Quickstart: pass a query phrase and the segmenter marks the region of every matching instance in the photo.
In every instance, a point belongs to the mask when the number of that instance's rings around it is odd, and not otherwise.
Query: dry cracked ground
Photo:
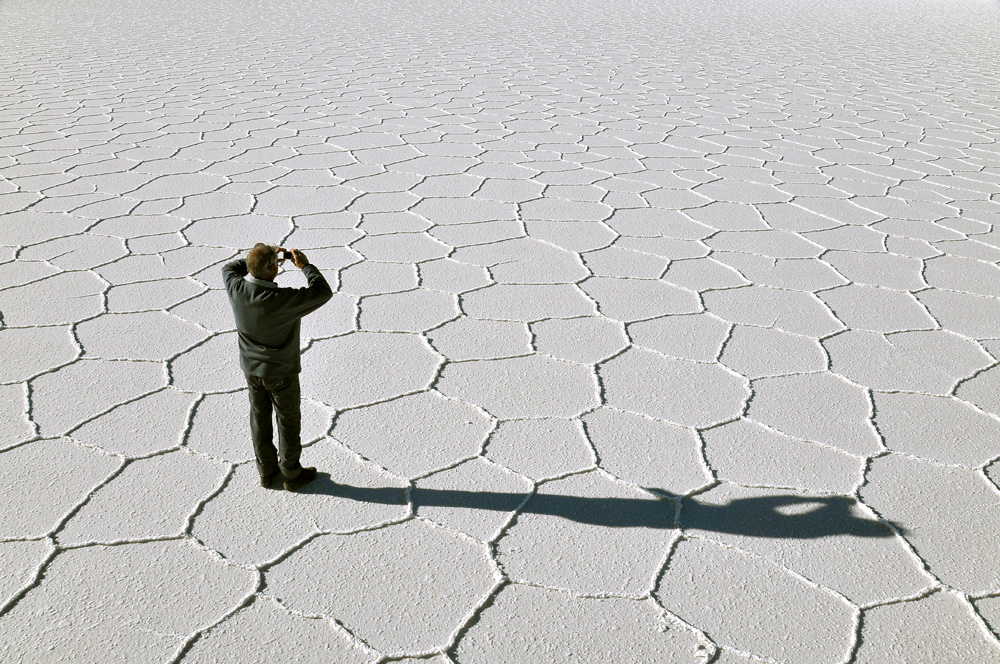
[[[0,474],[0,660],[7,662],[394,662],[991,663],[1000,661],[1000,265],[1000,6],[990,1],[657,2],[642,0],[443,2],[4,0],[0,5]],[[302,494],[260,489],[251,455],[246,390],[219,268],[260,240],[303,249],[336,289],[334,300],[303,322],[304,461],[323,472]],[[304,285],[293,268],[278,283]]]

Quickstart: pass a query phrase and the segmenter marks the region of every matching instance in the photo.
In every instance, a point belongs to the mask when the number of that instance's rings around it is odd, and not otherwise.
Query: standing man
[[[316,267],[310,264],[304,254],[295,248],[289,252],[280,247],[258,243],[249,252],[247,258],[233,261],[223,267],[224,282],[234,314],[238,333],[241,369],[245,373],[249,389],[251,433],[261,485],[269,488],[280,472],[285,490],[296,491],[318,475],[314,467],[303,468],[299,461],[301,453],[300,428],[300,319],[332,299],[332,289]],[[305,275],[309,285],[304,288],[282,288],[273,283],[282,262],[288,257]],[[278,447],[276,452],[273,442],[272,409],[277,417]]]

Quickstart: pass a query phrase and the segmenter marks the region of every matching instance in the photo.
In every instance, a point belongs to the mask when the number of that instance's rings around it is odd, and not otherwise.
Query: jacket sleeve
[[[290,313],[300,317],[305,316],[319,308],[333,297],[333,291],[319,269],[310,264],[304,267],[303,272],[307,278],[308,286],[297,290],[289,301]]]
[[[238,259],[224,265],[222,269],[224,283],[227,291],[232,292],[232,285],[237,282],[241,281],[248,273],[245,259]]]

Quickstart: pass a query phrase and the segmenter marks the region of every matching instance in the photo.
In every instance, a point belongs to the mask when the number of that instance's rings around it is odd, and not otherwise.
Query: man
[[[309,284],[304,288],[280,288],[274,282],[281,261],[290,253],[282,248],[258,243],[248,253],[246,260],[236,260],[223,266],[224,282],[234,314],[238,333],[241,368],[245,374],[249,388],[251,433],[261,485],[266,488],[271,486],[280,472],[285,490],[296,491],[318,476],[315,467],[303,468],[300,463],[301,448],[300,385],[300,319],[332,299],[332,290],[318,269],[309,263],[304,253],[292,248],[290,254],[293,263],[302,270]],[[276,417],[278,433],[278,450],[273,445],[272,409]]]

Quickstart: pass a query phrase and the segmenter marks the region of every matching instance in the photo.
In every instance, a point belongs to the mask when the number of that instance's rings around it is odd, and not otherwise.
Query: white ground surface
[[[1000,9],[995,2],[192,2],[0,2],[0,474],[0,661],[7,662],[496,662],[755,662],[1000,662],[1000,81]],[[219,267],[260,240],[304,249],[339,293],[304,324],[304,461],[325,473],[302,495],[259,488],[251,456],[245,390]],[[294,269],[280,283],[302,285]]]

